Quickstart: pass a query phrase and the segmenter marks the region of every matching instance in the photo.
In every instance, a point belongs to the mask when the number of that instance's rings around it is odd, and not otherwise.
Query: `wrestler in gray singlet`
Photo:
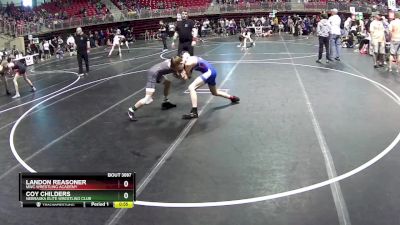
[[[175,72],[170,68],[170,64],[171,60],[169,60],[169,59],[155,65],[148,70],[147,75],[148,81],[147,79],[146,89],[148,88],[155,89],[155,85],[156,83],[160,83],[163,77],[166,75]]]

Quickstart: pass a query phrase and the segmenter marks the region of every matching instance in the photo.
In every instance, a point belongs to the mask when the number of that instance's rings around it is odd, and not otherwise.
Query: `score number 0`
[[[114,202],[114,208],[132,208],[133,206],[133,202],[121,201],[119,202]],[[129,194],[128,192],[124,192],[123,197],[124,199],[128,199],[129,198]],[[129,185],[129,181],[124,181],[123,184],[123,185],[126,189]]]
[[[129,186],[129,182],[128,181],[124,181],[124,187],[128,187]],[[126,191],[124,194],[124,198],[127,199],[128,199],[129,195]]]

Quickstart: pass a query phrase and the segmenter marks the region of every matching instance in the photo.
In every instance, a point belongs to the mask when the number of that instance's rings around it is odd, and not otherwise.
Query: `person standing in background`
[[[195,25],[194,21],[190,19],[188,19],[188,13],[187,11],[183,11],[181,17],[182,20],[177,22],[177,25],[175,30],[175,34],[173,38],[172,46],[174,49],[176,37],[177,39],[179,35],[178,53],[179,57],[181,55],[183,51],[187,51],[192,57],[194,53],[194,49],[192,43],[193,39],[193,35],[192,32],[194,32],[193,29]]]
[[[162,50],[163,52],[168,51],[167,42],[166,43],[167,35],[167,25],[162,21],[164,20],[160,20],[159,25],[160,23],[160,29],[159,27],[160,34],[163,44],[163,50]]]
[[[397,65],[396,70],[398,74],[400,72],[399,64],[400,66],[398,57],[400,53],[400,13],[396,11],[395,16],[395,20],[391,21],[389,27],[390,35],[391,39],[390,50],[389,69],[389,72],[392,72],[392,66],[393,60],[395,60]]]
[[[272,29],[275,33],[279,31],[279,21],[278,17],[275,17],[273,20],[273,29]]]
[[[58,46],[59,47],[64,48],[64,42],[62,38],[60,37],[62,36],[58,36],[57,42]]]
[[[41,62],[43,60],[44,50],[44,44],[43,39],[39,44],[39,56]]]
[[[340,49],[341,45],[340,41],[341,33],[341,18],[337,15],[338,11],[337,9],[332,9],[332,14],[329,18],[329,22],[331,26],[330,45],[330,57],[332,60],[334,49],[336,54],[335,56],[335,60],[340,61]]]
[[[6,77],[7,67],[8,63],[6,59],[5,60],[5,56],[1,56],[0,69],[0,76],[1,80],[3,83],[5,88],[6,94],[7,95],[11,95],[11,94],[8,88]]]
[[[57,42],[57,37],[53,37],[53,39],[49,39],[50,51],[50,56],[54,55],[56,51],[58,45]]]
[[[330,60],[331,62],[329,51],[329,39],[331,32],[331,27],[329,21],[327,20],[328,16],[326,14],[322,14],[321,16],[321,20],[317,25],[317,35],[319,38],[319,51],[317,63],[321,63],[322,55],[323,51],[323,47],[325,46],[326,54],[326,61],[328,64]]]
[[[89,69],[89,63],[88,54],[90,47],[90,43],[88,37],[83,33],[82,28],[78,27],[76,30],[75,42],[77,53],[77,57],[79,68],[79,76],[88,75]],[[82,58],[85,62],[86,68],[86,72],[84,75],[83,71],[82,62]]]
[[[48,41],[46,40],[43,45],[44,53],[45,60],[46,60],[50,59],[51,55],[50,54],[50,45]]]
[[[91,30],[89,33],[89,38],[90,48],[95,48],[96,47],[94,34],[93,33]]]
[[[94,41],[95,47],[99,47],[101,43],[100,42],[100,38],[99,33],[100,32],[96,31],[94,33]]]
[[[104,30],[100,30],[99,37],[99,43],[100,41],[99,45],[102,46],[106,45],[105,44],[104,39],[105,41],[105,35],[103,31]]]
[[[374,56],[373,54],[374,64],[374,68],[383,67],[384,65],[384,59],[383,55],[385,54],[385,34],[384,27],[381,16],[377,13],[373,15],[375,19],[371,22],[370,27],[371,40],[371,44],[373,48]]]
[[[350,32],[352,23],[352,21],[351,17],[348,17],[344,23],[344,36],[348,36]]]
[[[284,26],[284,32],[288,33],[289,32],[288,25],[288,19],[286,15],[284,15],[281,20],[281,21]]]
[[[317,18],[315,14],[311,20],[312,26],[312,35],[317,35],[317,28],[319,21],[318,22]]]

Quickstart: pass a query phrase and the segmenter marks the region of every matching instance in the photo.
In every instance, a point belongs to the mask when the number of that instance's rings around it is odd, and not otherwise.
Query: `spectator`
[[[341,20],[339,16],[337,15],[338,11],[337,9],[334,9],[331,11],[333,16],[329,17],[329,21],[331,26],[330,48],[330,54],[331,54],[330,58],[333,58],[333,51],[335,50],[336,55],[335,56],[335,60],[340,61],[340,49],[341,43],[340,45],[341,30],[340,26],[341,24]]]
[[[160,27],[159,30],[163,44],[163,52],[167,51],[168,49],[166,40],[167,38],[167,32],[168,28],[166,24],[165,24],[163,20],[160,20],[159,25],[160,23]]]
[[[75,40],[72,34],[68,37],[67,42],[67,47],[68,51],[70,54],[70,56],[73,56],[71,55],[76,54],[75,49]]]
[[[326,54],[326,61],[328,64],[331,59],[330,60],[329,47],[329,37],[331,33],[331,26],[328,20],[327,21],[328,16],[326,14],[322,14],[321,17],[321,21],[318,23],[317,28],[317,34],[319,38],[319,51],[317,63],[321,63],[322,55],[323,51],[323,47],[325,46]]]
[[[374,61],[374,68],[383,67],[384,63],[383,54],[384,56],[385,50],[385,39],[384,26],[382,22],[382,19],[378,12],[373,14],[375,20],[371,22],[370,28],[371,40],[371,44],[373,48],[374,53],[373,57]]]
[[[43,45],[44,52],[44,56],[45,60],[50,59],[50,45],[48,41],[46,40]]]
[[[389,27],[389,28],[391,39],[390,54],[391,56],[389,60],[389,72],[392,72],[392,66],[393,60],[396,60],[397,67],[396,72],[398,73],[400,72],[400,68],[399,67],[400,63],[398,57],[400,53],[400,13],[396,11],[395,16],[395,20],[391,21]]]
[[[87,75],[89,72],[89,63],[88,52],[90,48],[90,43],[88,37],[83,33],[82,28],[78,27],[76,30],[75,42],[76,46],[77,53],[77,57],[79,69],[79,76]],[[86,68],[86,72],[85,74],[83,73],[82,60],[86,61],[85,62]]]
[[[188,51],[191,56],[195,55],[194,54],[194,49],[192,43],[193,37],[192,33],[194,26],[195,25],[193,20],[189,19],[188,18],[188,12],[183,10],[182,15],[182,21],[178,22],[176,28],[175,34],[173,38],[172,47],[174,47],[174,43],[175,39],[179,36],[178,53],[178,55],[181,55],[183,51]]]

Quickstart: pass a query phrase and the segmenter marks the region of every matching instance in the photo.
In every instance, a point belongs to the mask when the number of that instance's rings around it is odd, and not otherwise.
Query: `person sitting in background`
[[[261,33],[261,37],[268,37],[272,36],[273,32],[272,30],[267,30]]]
[[[72,34],[68,37],[67,42],[67,48],[70,54],[71,57],[73,55],[76,54],[75,49],[75,40]]]
[[[360,38],[361,40],[359,42],[359,47],[358,52],[359,50],[360,54],[369,54],[370,44],[370,34],[365,31],[365,32],[360,34]]]
[[[150,31],[150,35],[152,40],[159,40],[158,33],[158,32],[151,30]]]
[[[282,32],[284,32],[284,25],[281,21],[278,26],[278,30],[279,34]]]
[[[62,36],[58,36],[57,41],[58,46],[61,46],[63,49],[64,45],[64,42],[62,38],[60,37]]]
[[[29,55],[33,55],[34,54],[32,48],[31,50],[31,45],[28,45],[26,50],[26,54]]]
[[[353,48],[354,46],[354,38],[357,37],[358,33],[358,31],[357,33],[358,27],[356,21],[351,21],[351,23],[348,33],[347,31],[347,35],[343,37],[342,42],[342,47],[345,48]]]
[[[56,50],[55,55],[56,53],[56,58],[60,60],[63,59],[64,55],[64,50],[61,45],[59,45]]]

